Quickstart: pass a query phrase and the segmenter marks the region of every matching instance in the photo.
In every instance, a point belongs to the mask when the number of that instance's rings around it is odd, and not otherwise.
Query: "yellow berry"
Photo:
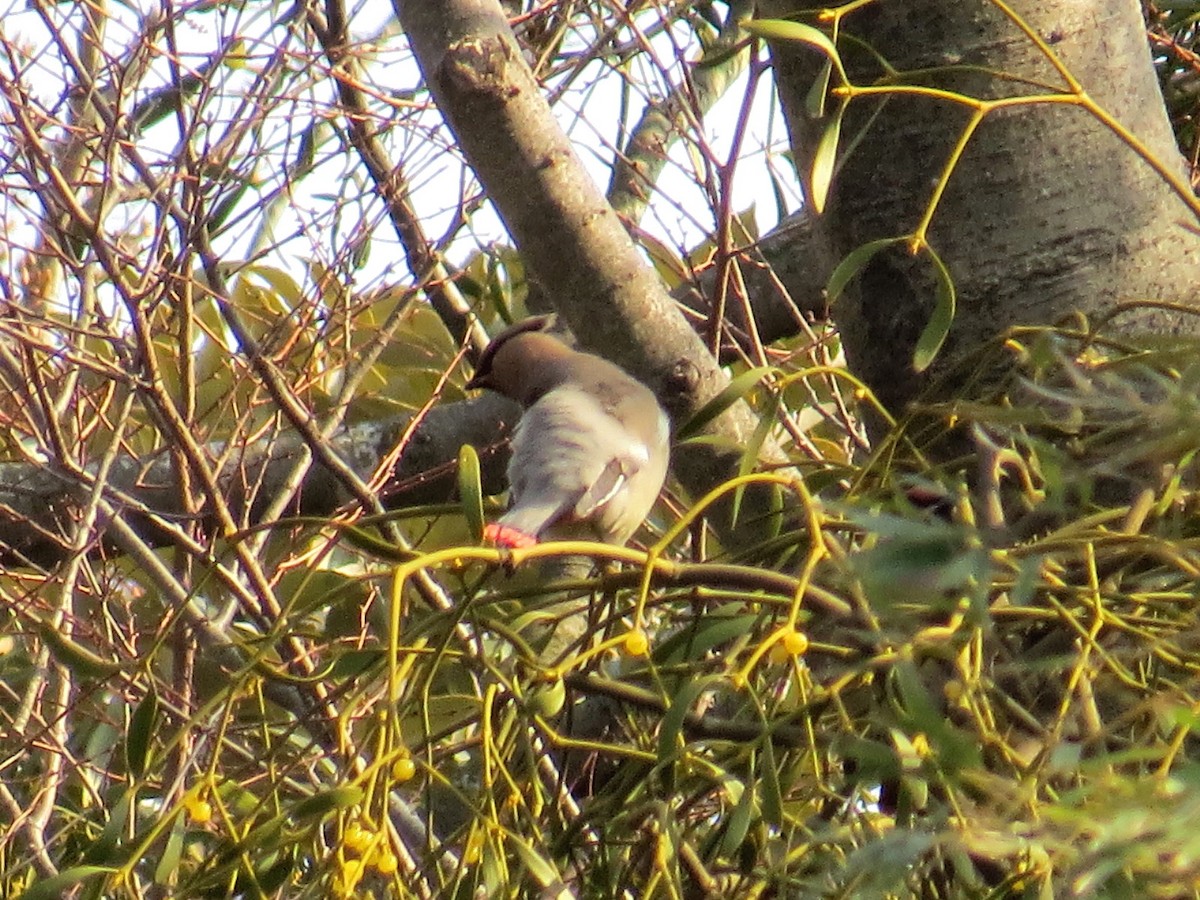
[[[485,831],[481,828],[474,828],[471,832],[468,838],[462,854],[462,862],[467,865],[474,865],[480,860],[485,840]]]
[[[197,823],[202,824],[211,821],[213,812],[211,804],[205,800],[198,797],[192,797],[185,800],[188,815],[191,820]]]
[[[799,656],[804,654],[808,650],[809,644],[809,640],[805,634],[790,628],[783,638],[781,642],[786,652],[792,656]]]
[[[919,733],[912,738],[912,743],[913,749],[919,759],[928,759],[933,755],[933,751],[925,734]]]
[[[344,860],[340,866],[340,870],[335,878],[335,889],[344,896],[349,896],[357,886],[364,873],[364,865],[361,860]]]
[[[943,688],[943,693],[947,701],[953,704],[958,704],[963,700],[965,693],[965,688],[962,682],[953,679],[946,682]]]
[[[376,857],[374,861],[374,865],[377,871],[381,874],[387,876],[396,872],[398,867],[398,862],[396,856],[392,853],[390,849],[383,849]]]
[[[416,764],[409,756],[404,756],[394,761],[391,771],[393,781],[397,783],[403,783],[412,779],[416,773]]]
[[[777,639],[772,645],[769,654],[771,662],[780,664],[802,655],[808,650],[809,642],[806,635],[792,628],[785,628]]]
[[[644,656],[648,653],[649,647],[649,640],[645,632],[639,628],[632,630],[625,635],[623,647],[625,651],[628,655],[637,657]]]
[[[342,844],[350,852],[361,855],[370,845],[373,839],[373,833],[358,824],[352,824],[344,829],[342,837]]]

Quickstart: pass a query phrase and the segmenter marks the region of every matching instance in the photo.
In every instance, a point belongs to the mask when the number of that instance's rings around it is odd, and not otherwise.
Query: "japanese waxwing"
[[[667,471],[669,452],[669,422],[653,393],[613,363],[594,355],[574,350],[547,332],[554,317],[539,316],[516,323],[494,338],[483,353],[468,388],[489,388],[520,403],[524,411],[513,433],[511,458],[507,470],[510,486],[510,509],[496,522],[485,527],[484,538],[497,546],[524,547],[545,539],[589,539],[623,546],[644,520],[659,495]]]

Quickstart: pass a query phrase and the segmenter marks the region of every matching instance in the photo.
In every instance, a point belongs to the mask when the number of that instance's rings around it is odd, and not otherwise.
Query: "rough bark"
[[[922,376],[912,368],[914,345],[930,314],[934,292],[931,266],[899,249],[877,255],[831,311],[841,329],[850,366],[897,412],[949,365],[1013,324],[1054,324],[1079,311],[1096,320],[1126,301],[1158,300],[1200,308],[1195,272],[1200,253],[1193,213],[1161,175],[1099,120],[1080,108],[1059,105],[1015,106],[988,116],[975,133],[938,206],[928,238],[949,269],[958,293],[958,313],[938,363]],[[883,84],[882,56],[900,73],[890,83],[930,85],[986,99],[1067,89],[1063,79],[1032,40],[988,0],[917,0],[873,3],[844,18],[839,46],[854,85]],[[895,96],[852,100],[843,129],[840,163],[827,209],[819,219],[810,259],[827,275],[848,252],[872,240],[907,234],[915,227],[968,117],[967,109],[944,100]],[[1095,100],[1182,179],[1182,169],[1149,57],[1137,0],[1022,0],[1011,4]],[[804,102],[824,59],[801,43],[773,46],[777,80],[799,169],[808,172],[826,120],[809,116]],[[1121,334],[1196,334],[1200,318],[1144,305],[1121,314],[1112,324]],[[779,19],[806,5],[792,0],[764,0],[760,15]],[[999,78],[995,73],[1011,73],[1029,81]]]

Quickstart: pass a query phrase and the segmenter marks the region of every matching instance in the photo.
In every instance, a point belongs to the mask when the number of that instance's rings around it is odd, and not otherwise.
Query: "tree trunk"
[[[1151,63],[1136,0],[1016,0],[1011,6],[1089,95],[1162,165],[1159,172],[1103,122],[1077,104],[1024,103],[988,112],[952,171],[929,228],[928,241],[947,267],[957,293],[957,314],[937,362],[923,374],[913,368],[914,349],[935,305],[934,269],[927,255],[910,255],[903,244],[876,255],[833,307],[850,365],[896,413],[935,377],[1011,325],[1055,324],[1080,311],[1094,322],[1128,301],[1158,301],[1200,309],[1196,271],[1200,250],[1193,209],[1180,195],[1190,194]],[[838,45],[852,85],[932,86],[981,99],[1070,93],[1069,83],[1035,42],[988,0],[914,0],[875,3],[845,17]],[[826,275],[852,250],[876,239],[902,236],[916,229],[973,110],[959,103],[910,93],[853,98],[846,111],[832,193],[818,222],[815,263]],[[799,169],[808,172],[828,119],[811,116],[805,102],[825,59],[805,43],[774,44],[777,79]],[[1119,313],[1111,327],[1122,334],[1194,335],[1200,327],[1200,317],[1163,306],[1139,305]],[[764,0],[760,17],[781,18],[805,5],[791,0]],[[884,58],[898,73],[885,81]],[[829,97],[825,114],[837,109],[837,97]]]

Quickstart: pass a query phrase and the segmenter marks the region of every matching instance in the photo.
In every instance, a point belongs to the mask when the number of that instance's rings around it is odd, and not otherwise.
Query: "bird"
[[[555,320],[553,315],[527,318],[503,330],[485,347],[467,389],[488,388],[517,402],[524,409],[512,436],[512,451],[507,470],[510,487],[510,505],[506,513],[485,528],[484,539],[497,547],[526,548],[544,540],[592,540],[623,546],[644,521],[660,493],[669,465],[669,420],[652,391],[615,364],[596,355],[576,350],[548,332]]]

